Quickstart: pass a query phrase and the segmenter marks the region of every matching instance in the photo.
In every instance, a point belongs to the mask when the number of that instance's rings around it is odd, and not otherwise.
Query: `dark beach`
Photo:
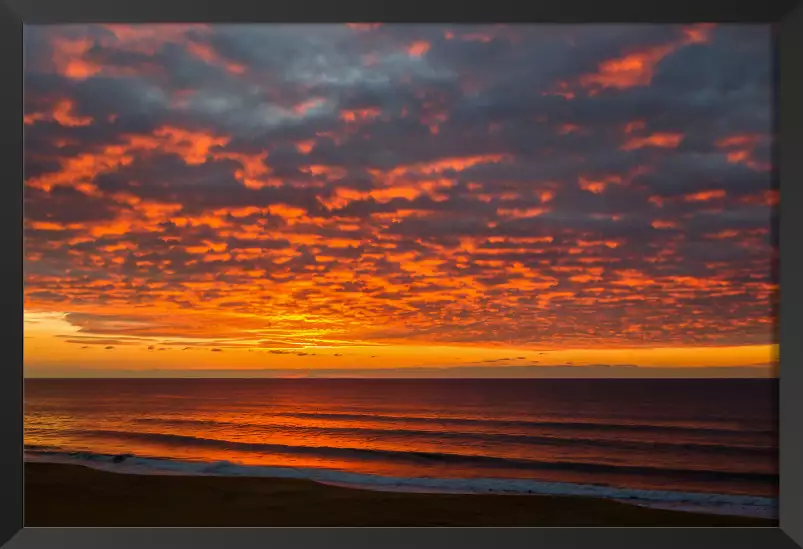
[[[25,463],[25,526],[30,527],[134,527],[165,526],[182,527],[213,526],[222,527],[411,526],[562,526],[566,527],[603,526],[722,527],[775,527],[777,520],[700,514],[644,508],[607,500],[578,497],[426,494],[382,492],[330,486],[304,480],[264,478],[145,475],[105,472],[78,465]]]

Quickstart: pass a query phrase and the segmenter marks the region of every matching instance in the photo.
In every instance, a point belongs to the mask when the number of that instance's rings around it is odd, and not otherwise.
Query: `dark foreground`
[[[292,479],[134,475],[100,471],[77,465],[25,463],[25,527],[50,526],[90,527],[95,526],[219,526],[224,527],[287,526],[598,526],[753,526],[773,527],[778,524],[775,520],[708,515],[643,508],[611,501],[579,497],[423,494],[380,492],[328,486],[309,481]]]

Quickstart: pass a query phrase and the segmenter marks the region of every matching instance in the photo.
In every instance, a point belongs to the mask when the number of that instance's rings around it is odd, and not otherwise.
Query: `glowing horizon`
[[[467,368],[485,372],[542,367],[613,368],[617,375],[645,376],[650,368],[685,376],[697,367],[715,375],[773,375],[777,354],[772,306],[777,302],[771,222],[778,199],[770,179],[771,89],[769,27],[756,25],[144,25],[26,26],[25,151],[25,375],[104,375],[169,371],[362,371]]]

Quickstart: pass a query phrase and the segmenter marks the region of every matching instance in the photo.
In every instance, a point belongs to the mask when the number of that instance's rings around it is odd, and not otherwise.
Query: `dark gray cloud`
[[[771,76],[769,28],[756,25],[683,26],[663,25],[384,25],[371,30],[339,25],[229,25],[110,27],[101,24],[26,29],[26,299],[40,306],[102,304],[130,310],[131,314],[72,313],[67,320],[85,332],[191,336],[203,330],[194,325],[171,330],[147,310],[164,305],[262,318],[274,313],[343,320],[348,327],[372,325],[375,337],[416,337],[440,341],[574,341],[655,339],[713,344],[763,340],[768,326],[758,314],[771,287]],[[701,324],[687,319],[707,310]]]

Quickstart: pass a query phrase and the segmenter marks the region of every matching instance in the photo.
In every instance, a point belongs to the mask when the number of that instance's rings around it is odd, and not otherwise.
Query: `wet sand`
[[[465,495],[382,492],[324,485],[310,481],[294,479],[121,474],[97,470],[78,465],[25,463],[25,523],[26,527],[47,526],[91,527],[96,526],[183,526],[253,527],[260,526],[308,527],[323,526],[571,526],[690,526],[703,527],[718,526],[775,527],[778,521],[762,519],[700,514],[644,508],[617,502],[583,497],[502,495]]]

